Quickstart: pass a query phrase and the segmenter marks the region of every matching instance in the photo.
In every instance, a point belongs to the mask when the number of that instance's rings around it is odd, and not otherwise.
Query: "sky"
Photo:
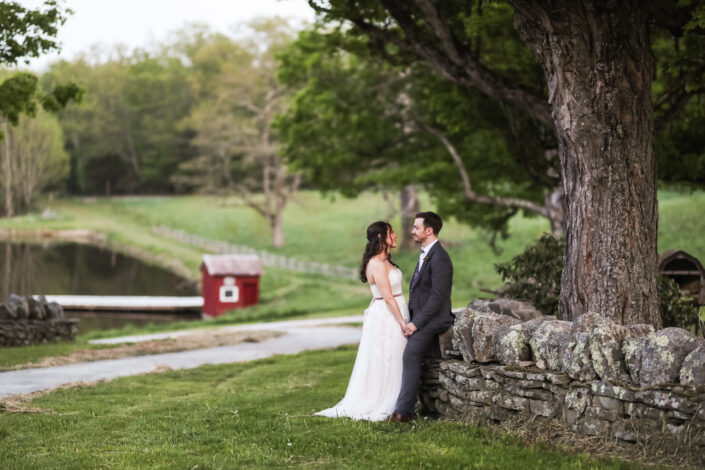
[[[52,62],[61,58],[70,60],[79,53],[89,51],[95,44],[106,50],[120,44],[132,49],[139,47],[147,48],[167,38],[169,34],[189,23],[206,23],[215,31],[228,32],[233,26],[259,16],[281,16],[300,21],[312,22],[314,18],[313,10],[308,6],[306,0],[63,0],[64,5],[74,11],[60,30],[57,37],[62,46],[61,52],[48,55],[32,60],[27,67],[36,71],[43,70]],[[43,0],[15,0],[26,7],[35,8],[43,4]]]

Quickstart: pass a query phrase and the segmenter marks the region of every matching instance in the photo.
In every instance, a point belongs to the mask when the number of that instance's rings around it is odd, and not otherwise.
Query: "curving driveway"
[[[362,328],[345,324],[362,322],[362,316],[343,317],[275,322],[222,327],[218,331],[281,331],[286,333],[282,336],[257,343],[242,343],[234,345],[163,354],[82,363],[62,366],[20,370],[0,373],[0,397],[27,393],[54,388],[68,383],[79,382],[88,382],[151,372],[158,368],[185,369],[197,367],[206,364],[216,364],[241,362],[264,358],[279,354],[293,354],[308,350],[332,348],[346,344],[353,344],[359,342]],[[150,340],[171,338],[210,330],[199,329],[174,332],[106,339],[91,341],[97,344],[131,343]]]

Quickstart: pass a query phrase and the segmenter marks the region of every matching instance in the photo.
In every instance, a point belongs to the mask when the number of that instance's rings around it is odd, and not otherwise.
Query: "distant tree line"
[[[507,235],[508,220],[519,212],[546,218],[557,235],[565,230],[565,203],[556,132],[546,111],[547,87],[541,66],[514,28],[515,11],[505,2],[449,2],[436,22],[427,1],[417,8],[391,2],[385,9],[361,0],[358,8],[344,8],[341,2],[330,2],[331,10],[321,7],[317,23],[298,33],[282,19],[260,19],[227,36],[193,24],[148,50],[92,50],[73,60],[56,62],[37,81],[34,101],[52,103],[43,97],[64,97],[53,113],[22,113],[12,122],[12,108],[2,109],[7,137],[0,145],[4,163],[0,214],[7,216],[30,210],[43,190],[79,195],[234,193],[269,222],[275,246],[283,245],[282,214],[290,195],[302,186],[352,197],[367,189],[396,194],[406,225],[418,208],[417,191],[427,190],[442,213],[488,230],[492,237]],[[654,153],[659,181],[698,188],[705,184],[705,104],[699,97],[703,90],[703,26],[692,22],[685,34],[654,26],[649,40],[656,62],[656,80],[652,86],[655,115]],[[48,1],[45,39],[52,36],[64,18]],[[457,60],[498,76],[495,84],[451,64]],[[67,83],[80,85],[84,100],[72,104],[60,92]],[[493,95],[511,82],[525,95]],[[445,30],[460,56],[444,55],[453,44],[434,39]],[[12,85],[10,72],[2,72],[0,87]],[[52,48],[50,43],[37,42],[36,55]],[[3,58],[3,64],[13,65],[16,61]],[[434,25],[429,31],[418,25]]]
[[[56,61],[38,80],[38,92],[46,96],[65,83],[80,84],[82,101],[56,110],[56,114],[25,112],[9,123],[4,120],[7,136],[1,150],[6,163],[2,169],[4,193],[0,197],[6,202],[0,214],[10,216],[31,210],[41,192],[50,190],[74,195],[183,194],[198,192],[236,195],[265,218],[271,228],[274,246],[282,246],[284,242],[282,214],[291,194],[297,190],[301,182],[300,173],[289,169],[279,154],[278,134],[273,124],[276,116],[284,112],[292,94],[292,88],[281,85],[276,78],[278,55],[296,36],[286,20],[278,18],[262,18],[241,26],[230,36],[212,31],[201,25],[192,25],[174,34],[171,40],[147,50],[128,51],[118,48],[110,51],[92,50],[73,60]],[[13,84],[8,70],[0,77],[0,87]]]
[[[73,100],[80,100],[83,91],[74,82],[58,83],[43,89],[38,86],[38,79],[34,74],[22,71],[11,72],[0,69],[0,184],[0,214],[9,217],[29,209],[37,192],[62,180],[66,168],[60,128],[46,113],[60,110]],[[12,1],[0,1],[0,68],[24,62],[58,48],[55,38],[58,29],[65,21],[69,11],[65,10],[54,0],[46,0],[41,8],[31,9]]]

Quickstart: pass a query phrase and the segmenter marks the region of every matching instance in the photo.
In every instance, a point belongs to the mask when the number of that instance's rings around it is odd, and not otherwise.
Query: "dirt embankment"
[[[148,341],[121,345],[116,347],[97,349],[81,349],[65,356],[46,358],[40,361],[21,364],[6,368],[0,368],[0,370],[14,370],[60,366],[79,363],[139,356],[160,354],[231,345],[247,342],[259,342],[280,336],[283,332],[261,331],[222,331],[213,330],[187,335],[172,339]]]

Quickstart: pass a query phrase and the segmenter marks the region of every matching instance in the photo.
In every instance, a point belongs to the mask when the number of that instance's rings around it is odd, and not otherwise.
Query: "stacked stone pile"
[[[12,294],[8,300],[0,304],[0,346],[18,346],[36,344],[55,341],[73,340],[78,330],[78,319],[65,319],[62,307],[54,302],[48,302],[44,296],[37,298],[30,296],[19,296]]]
[[[624,441],[636,441],[640,434],[665,432],[677,436],[689,430],[705,433],[705,340],[681,329],[671,327],[656,332],[650,325],[619,325],[595,313],[584,315],[574,322],[566,322],[543,316],[524,305],[501,301],[474,301],[456,316],[455,326],[440,338],[440,356],[426,362],[421,397],[425,409],[443,415],[472,415],[483,409],[493,415],[511,416],[518,412],[561,420],[574,431],[590,435],[606,434]],[[506,313],[513,308],[523,313]]]

